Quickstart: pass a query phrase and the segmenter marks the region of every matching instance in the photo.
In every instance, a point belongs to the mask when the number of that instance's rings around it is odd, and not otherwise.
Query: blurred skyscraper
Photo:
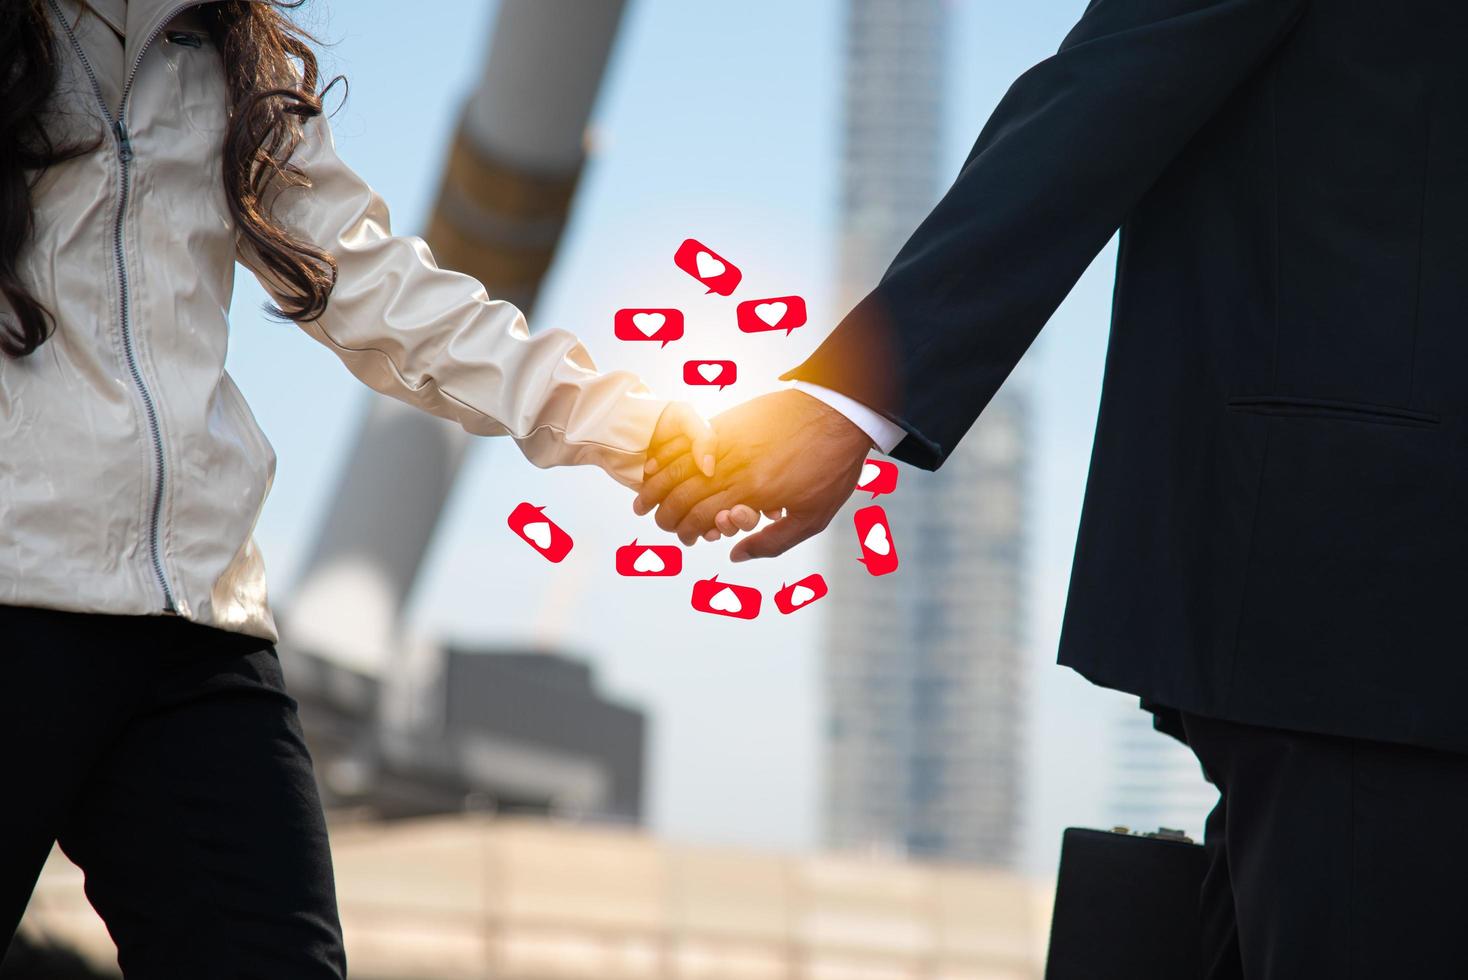
[[[873,579],[858,562],[850,512],[863,503],[856,499],[836,521],[828,642],[824,662],[826,706],[825,812],[827,839],[833,846],[882,850],[961,861],[1008,864],[1015,855],[1019,830],[1023,716],[1022,663],[1028,403],[1012,383],[998,395],[938,475],[904,467],[897,493],[883,498],[901,561],[897,574]],[[934,204],[950,176],[942,166],[947,15],[944,0],[847,0],[840,300],[846,310],[877,282],[898,249]]]
[[[1200,840],[1206,818],[1218,798],[1217,790],[1203,777],[1197,759],[1187,747],[1170,736],[1154,730],[1152,714],[1142,711],[1133,697],[1118,698],[1112,730],[1112,778],[1108,780],[1107,821],[1139,831],[1154,831],[1162,827],[1182,830]]]

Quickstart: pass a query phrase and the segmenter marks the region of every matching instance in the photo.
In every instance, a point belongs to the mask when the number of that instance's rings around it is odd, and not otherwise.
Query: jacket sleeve
[[[1306,0],[1094,0],[1054,54],[1014,82],[979,135],[955,183],[907,241],[875,288],[852,310],[808,360],[783,376],[838,390],[886,415],[908,432],[893,454],[922,468],[937,469],[972,425],[1081,274],[1185,144],[1282,41],[1306,5]]]
[[[337,156],[325,113],[306,120],[303,137],[289,161],[310,179],[310,187],[285,187],[266,203],[287,231],[332,253],[338,264],[337,280],[322,316],[298,325],[340,358],[350,371],[372,389],[460,425],[473,435],[509,435],[536,467],[594,463],[628,487],[640,484],[645,451],[665,402],[651,398],[642,382],[628,372],[599,373],[584,347],[572,333],[552,329],[530,334],[523,314],[511,303],[490,299],[484,286],[471,276],[439,268],[425,242],[419,237],[393,234],[386,202]],[[244,235],[238,237],[237,256],[279,304],[285,296]]]

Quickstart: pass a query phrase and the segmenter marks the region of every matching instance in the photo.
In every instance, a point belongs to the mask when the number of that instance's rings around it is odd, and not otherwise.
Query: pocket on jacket
[[[1257,394],[1230,396],[1225,403],[1228,410],[1254,414],[1312,418],[1424,428],[1437,427],[1441,421],[1440,416],[1408,408],[1367,403],[1286,395]]]

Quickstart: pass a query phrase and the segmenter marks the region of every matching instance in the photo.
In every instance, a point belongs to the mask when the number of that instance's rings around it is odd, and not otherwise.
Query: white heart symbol
[[[525,537],[536,544],[542,550],[550,547],[552,536],[549,524],[543,521],[525,524],[521,532]]]
[[[877,464],[871,463],[865,463],[862,469],[857,485],[859,487],[863,487],[870,483],[881,473],[881,469]]]
[[[703,377],[706,382],[712,382],[720,376],[723,372],[723,366],[719,364],[706,362],[698,364],[696,369],[698,374]]]
[[[666,566],[662,559],[651,549],[644,549],[633,563],[633,569],[638,572],[650,574],[664,571]]]
[[[788,305],[782,301],[757,304],[754,309],[757,317],[772,327],[780,323],[785,317],[788,311]]]
[[[726,267],[723,262],[706,252],[699,251],[696,257],[696,265],[699,277],[704,280],[718,277],[726,271]]]
[[[742,609],[742,605],[736,593],[730,588],[726,586],[709,600],[709,607],[714,610],[731,613],[737,613]]]
[[[885,556],[890,553],[891,547],[886,526],[879,523],[872,526],[867,533],[863,542],[864,546],[871,551],[879,555]]]
[[[645,313],[634,313],[632,320],[635,327],[646,336],[650,337],[657,333],[665,325],[666,317],[663,313]]]
[[[813,590],[803,585],[797,585],[792,590],[789,597],[790,603],[793,607],[798,607],[807,603],[815,598],[815,594]]]

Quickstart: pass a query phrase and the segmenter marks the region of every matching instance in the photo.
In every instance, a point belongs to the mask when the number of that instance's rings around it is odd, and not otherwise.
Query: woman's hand
[[[708,421],[704,420],[691,406],[683,402],[670,402],[659,418],[651,443],[648,448],[645,476],[650,476],[658,470],[658,458],[675,458],[686,453],[695,461],[700,472],[709,478],[714,475],[717,456],[717,435]],[[720,530],[725,537],[753,529],[759,521],[759,513],[741,505],[719,515],[718,527],[703,534],[704,540],[713,541],[720,539]]]
[[[658,458],[677,457],[688,453],[701,473],[710,478],[714,475],[717,450],[717,436],[710,423],[701,416],[687,402],[669,402],[660,416],[647,451],[647,462],[645,466],[645,476],[650,476],[656,471]]]

